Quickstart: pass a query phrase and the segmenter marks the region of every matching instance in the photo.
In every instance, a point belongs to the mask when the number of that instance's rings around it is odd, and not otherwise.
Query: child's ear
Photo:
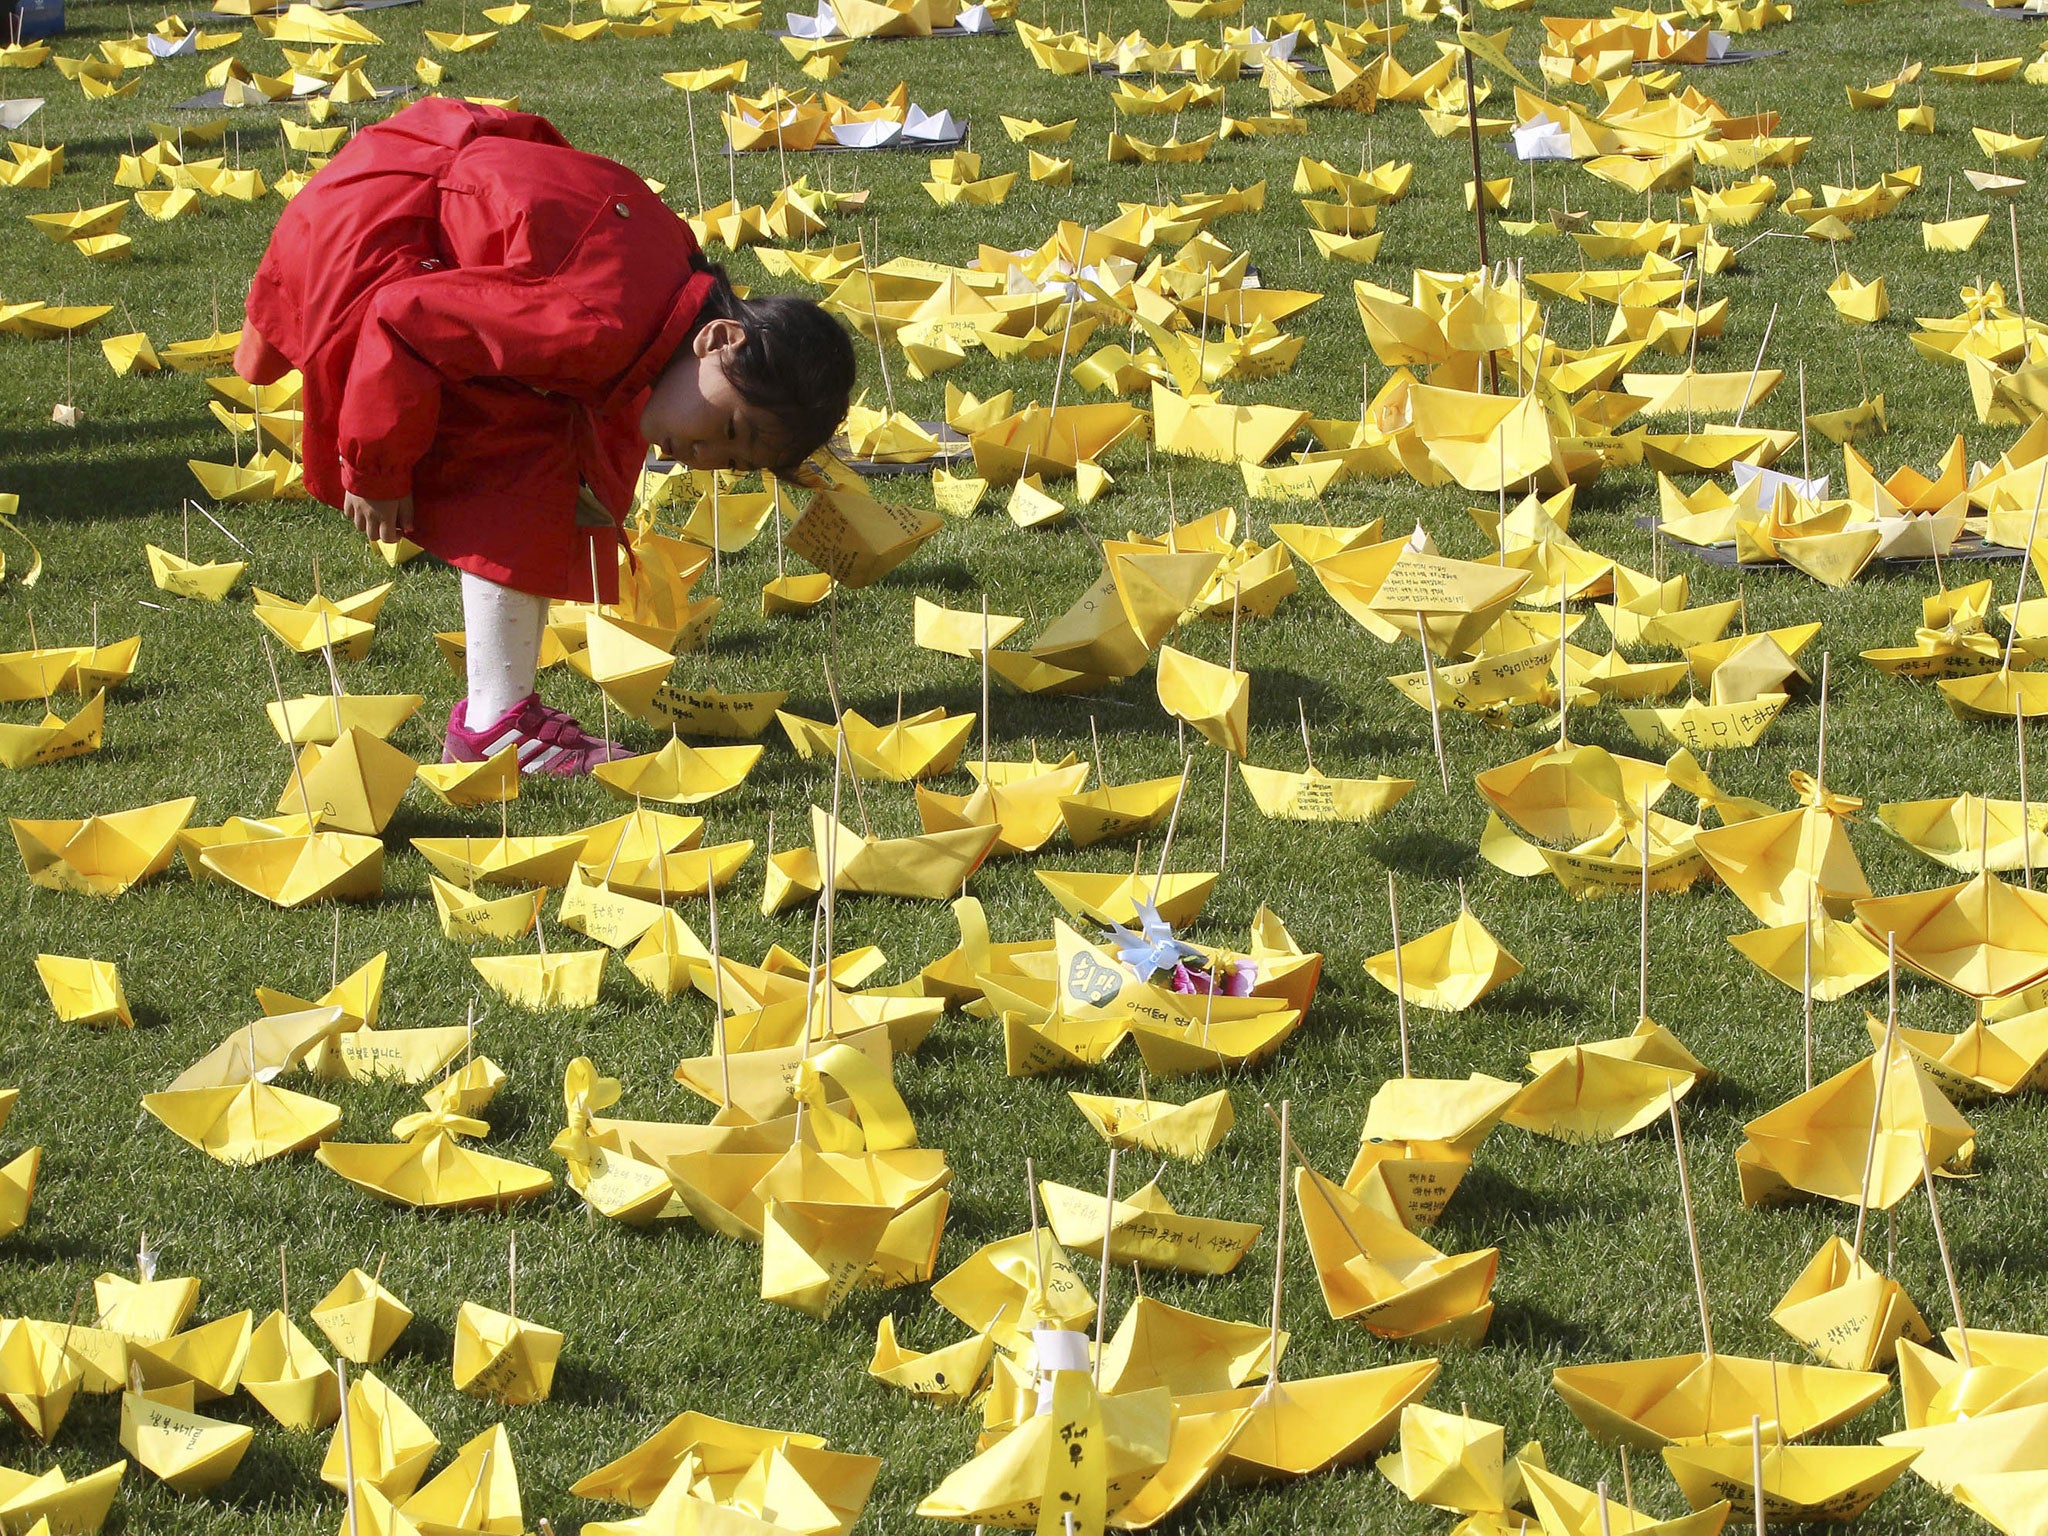
[[[717,318],[709,321],[697,329],[692,339],[691,349],[695,356],[702,358],[716,353],[730,350],[742,344],[745,338],[745,330],[737,321],[725,318]]]

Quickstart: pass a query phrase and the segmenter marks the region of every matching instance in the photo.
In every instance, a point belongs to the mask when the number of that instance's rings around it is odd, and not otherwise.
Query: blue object
[[[19,42],[32,42],[61,34],[65,29],[64,0],[20,0],[16,21],[19,29]]]
[[[1119,924],[1110,924],[1120,960],[1134,970],[1141,981],[1149,981],[1158,970],[1170,971],[1179,963],[1192,960],[1199,968],[1207,963],[1200,950],[1175,938],[1169,925],[1150,901],[1135,901],[1134,906],[1141,930],[1135,933]]]

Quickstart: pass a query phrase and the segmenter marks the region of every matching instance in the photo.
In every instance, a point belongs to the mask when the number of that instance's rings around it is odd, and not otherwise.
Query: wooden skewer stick
[[[1947,1240],[1935,1191],[1935,1176],[1924,1139],[1920,1148],[1924,1183],[1929,1202],[1930,1218],[1936,1235],[1938,1249],[1955,1318],[1962,1361],[1967,1370],[1974,1366],[1956,1272]]]
[[[1600,1536],[1612,1536],[1612,1528],[1609,1512],[1609,1500],[1607,1479],[1601,1478],[1596,1486],[1597,1510]]]
[[[351,1417],[349,1406],[350,1394],[347,1359],[337,1356],[335,1363],[340,1401],[339,1433],[342,1441],[346,1489],[345,1500],[349,1536],[360,1536],[360,1532]]]
[[[1715,1354],[1709,1304],[1689,1178],[1689,1171],[1675,1091],[1667,1086],[1667,1107],[1672,1129],[1681,1196],[1692,1265],[1705,1354],[1709,1359]]]
[[[1298,695],[1297,702],[1307,770],[1310,775],[1314,775],[1317,771],[1314,764],[1304,701]]]
[[[313,816],[313,808],[305,784],[298,754],[294,751],[289,738],[291,733],[287,728],[284,746],[300,802],[302,814],[310,821]],[[261,638],[267,665],[271,674],[281,716],[287,714],[280,678],[268,636],[264,634]]]
[[[1219,872],[1227,868],[1227,854],[1233,772],[1236,755],[1226,748],[1224,759],[1222,807],[1220,827],[1218,864]],[[1241,586],[1241,582],[1233,585],[1229,658],[1229,669],[1233,676],[1237,669]]]
[[[1749,397],[1754,391],[1757,377],[1760,372],[1774,327],[1778,306],[1774,303],[1757,357],[1745,388],[1743,403],[1739,408],[1734,425],[1740,427],[1745,416]],[[1695,324],[1700,320],[1696,313]]]
[[[1182,775],[1168,823],[1150,899],[1152,904],[1156,907],[1163,884],[1172,845],[1192,763],[1192,758],[1184,755]]]
[[[981,620],[981,635],[982,641],[980,661],[981,681],[981,754],[983,784],[987,785],[990,756],[990,615],[988,595],[985,590],[982,597]]]
[[[846,749],[844,717],[833,669],[828,665],[825,669],[825,679],[833,712],[839,746],[835,748],[835,777],[840,772],[838,754]],[[857,810],[862,821],[863,834],[872,836],[872,829],[866,809],[860,777],[856,770],[852,778]]]
[[[1045,1265],[1037,1184],[1033,1159],[1026,1156],[1027,1191],[1034,1256],[1034,1277],[1040,1318],[1044,1315],[1046,1299]]]
[[[2025,885],[2031,890],[2033,878],[2032,837],[2026,751],[2025,720],[2023,702],[2016,697],[2014,706],[2016,730],[2019,795],[2019,818]]]
[[[2024,604],[2028,570],[2035,558],[2035,540],[2039,527],[2044,502],[2048,502],[2048,455],[2044,455],[2041,475],[2037,483],[2036,504],[2031,513],[2025,550],[2021,560],[2016,593],[2013,621],[2010,625],[2001,663],[2001,674],[2010,671],[2013,646],[2019,632],[2021,613]]]
[[[1448,795],[1451,787],[1441,728],[1441,710],[1433,658],[1430,650],[1424,616],[1419,610],[1416,615],[1422,648],[1425,674],[1429,703],[1433,746],[1438,763],[1444,791]]]
[[[602,600],[600,592],[597,541],[595,537],[589,539],[589,555],[592,586],[592,618],[599,617]],[[593,677],[600,694],[603,737],[608,744],[612,740],[609,719],[609,696],[602,682]],[[657,847],[657,859],[661,855]]]
[[[1646,784],[1643,794],[1640,827],[1642,850],[1640,870],[1639,935],[1639,1022],[1648,1021],[1649,957],[1649,929],[1648,924],[1651,882],[1650,821],[1650,794]]]
[[[1853,1250],[1860,1258],[1867,1222],[1871,1180],[1884,1103],[1890,1062],[1897,1029],[1897,972],[1896,933],[1887,932],[1888,981],[1888,1000],[1886,1028],[1879,1054],[1874,1060],[1874,1092],[1868,1139],[1860,1184]]]
[[[1103,1351],[1105,1322],[1108,1311],[1111,1281],[1110,1237],[1113,1224],[1118,1165],[1118,1149],[1113,1144],[1109,1150],[1099,1286],[1094,1346],[1093,1379],[1099,1387]]]
[[[1290,1101],[1283,1099],[1280,1108],[1280,1174],[1278,1184],[1278,1218],[1276,1226],[1276,1251],[1269,1332],[1269,1377],[1261,1398],[1269,1397],[1278,1387],[1281,1380],[1280,1360],[1281,1354],[1280,1340],[1285,1267],[1288,1209],[1288,1170],[1291,1141],[1289,1129]]]
[[[1763,1473],[1763,1452],[1760,1416],[1753,1414],[1751,1418],[1752,1440],[1752,1487],[1754,1536],[1766,1536],[1767,1525]]]
[[[1814,1058],[1813,981],[1813,924],[1814,912],[1812,882],[1807,881],[1805,922],[1802,939],[1803,961],[1803,1023],[1805,1084],[1808,1091],[1813,1087]]]
[[[714,1003],[714,1046],[719,1058],[722,1104],[729,1107],[732,1102],[722,963],[715,877],[712,858],[706,853],[706,882]],[[657,868],[666,861],[662,859],[657,861]]]
[[[1410,1046],[1405,996],[1404,966],[1399,925],[1395,874],[1388,870],[1388,893],[1395,975],[1395,992],[1403,1079],[1411,1077]]]

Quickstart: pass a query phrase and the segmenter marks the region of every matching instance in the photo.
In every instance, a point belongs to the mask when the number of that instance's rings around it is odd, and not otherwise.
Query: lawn
[[[396,1027],[483,1018],[478,1046],[511,1075],[488,1114],[496,1153],[562,1172],[547,1144],[561,1125],[563,1069],[585,1053],[626,1085],[619,1113],[645,1119],[704,1119],[708,1108],[671,1078],[678,1058],[706,1052],[712,1023],[703,999],[662,1005],[614,962],[596,1009],[529,1013],[482,989],[467,950],[442,938],[410,837],[497,829],[496,810],[452,814],[415,793],[389,831],[381,901],[283,912],[177,869],[112,903],[50,893],[0,872],[0,1080],[23,1093],[0,1156],[40,1143],[44,1172],[28,1228],[0,1245],[0,1313],[64,1319],[105,1271],[129,1274],[145,1231],[164,1271],[203,1279],[200,1318],[278,1305],[281,1248],[297,1315],[353,1265],[383,1266],[418,1318],[379,1370],[449,1447],[501,1419],[509,1426],[529,1516],[569,1529],[617,1512],[566,1492],[680,1410],[828,1436],[833,1447],[885,1458],[865,1528],[908,1531],[915,1501],[973,1453],[978,1418],[927,1408],[866,1377],[878,1318],[922,1349],[962,1330],[921,1289],[859,1292],[823,1323],[761,1302],[758,1253],[680,1221],[637,1232],[595,1218],[565,1187],[504,1217],[418,1215],[373,1202],[305,1156],[231,1170],[171,1137],[140,1100],[253,1015],[256,985],[312,996],[379,950],[390,957],[383,1018]],[[1580,903],[1477,857],[1485,807],[1472,775],[1537,748],[1556,727],[1443,723],[1453,792],[1439,786],[1426,717],[1382,679],[1420,665],[1414,644],[1373,641],[1307,579],[1270,621],[1246,621],[1253,736],[1262,763],[1301,767],[1297,699],[1328,773],[1414,779],[1415,792],[1371,828],[1263,821],[1240,787],[1231,808],[1228,867],[1195,935],[1239,944],[1262,902],[1327,957],[1313,1012],[1273,1064],[1230,1080],[1238,1125],[1202,1165],[1166,1166],[1163,1186],[1182,1210],[1268,1224],[1227,1278],[1147,1275],[1145,1292],[1222,1318],[1269,1315],[1278,1137],[1260,1106],[1290,1102],[1296,1140],[1325,1174],[1347,1168],[1372,1091],[1400,1069],[1392,999],[1360,969],[1387,946],[1386,871],[1400,879],[1404,937],[1473,910],[1527,969],[1463,1015],[1414,1017],[1415,1071],[1520,1078],[1527,1051],[1624,1032],[1633,1022],[1638,930],[1632,897]],[[201,379],[114,378],[94,338],[131,328],[119,309],[72,346],[0,336],[0,490],[48,564],[33,588],[16,581],[27,552],[7,541],[0,650],[140,634],[136,679],[110,698],[105,748],[83,759],[0,778],[9,816],[77,816],[196,795],[195,825],[269,812],[287,776],[245,588],[219,607],[168,599],[150,586],[142,546],[179,547],[188,458],[228,458]],[[1075,185],[1021,181],[997,208],[942,210],[919,187],[920,157],[882,152],[790,162],[873,189],[863,221],[871,252],[964,263],[978,247],[1043,243],[1059,219],[1100,224],[1132,201],[1267,183],[1266,211],[1219,221],[1266,283],[1328,296],[1289,327],[1306,335],[1295,372],[1230,391],[1338,418],[1353,413],[1369,357],[1347,287],[1354,276],[1405,289],[1411,269],[1467,270],[1475,261],[1463,138],[1437,140],[1411,108],[1311,114],[1307,137],[1236,141],[1183,169],[1102,163],[1113,119],[1103,79],[1033,69],[1015,37],[857,45],[830,90],[879,97],[902,78],[916,100],[970,119],[989,172],[1023,168],[997,114],[1077,118]],[[1821,291],[1836,272],[1828,246],[1779,237],[1744,245],[1734,270],[1707,283],[1734,302],[1720,341],[1701,345],[1699,367],[1805,364],[1810,409],[1886,394],[1891,434],[1863,445],[1880,468],[1932,465],[1960,431],[1974,460],[1995,460],[2013,431],[1977,425],[1962,372],[1920,358],[1908,340],[1914,315],[1953,315],[1960,288],[2014,275],[2004,210],[1961,178],[1983,164],[1968,127],[2048,129],[2048,92],[2015,83],[1928,84],[1932,137],[1896,137],[1890,112],[1848,113],[1843,89],[1930,64],[2026,53],[2048,30],[1926,0],[1799,0],[1796,19],[1761,37],[1782,56],[1687,77],[1734,112],[1778,109],[1787,132],[1814,135],[1803,188],[1918,163],[1925,188],[1894,217],[1861,227],[1840,258],[1891,285],[1893,319],[1852,333]],[[1499,1246],[1498,1313],[1482,1348],[1448,1351],[1430,1400],[1543,1441],[1551,1466],[1576,1480],[1620,1477],[1549,1386],[1561,1363],[1656,1356],[1699,1347],[1672,1145],[1663,1130],[1579,1148],[1500,1129],[1431,1240],[1450,1251]],[[1098,540],[1234,504],[1261,541],[1271,520],[1422,522],[1444,552],[1488,550],[1456,488],[1351,483],[1316,508],[1247,502],[1236,470],[1125,447],[1109,458],[1115,486],[1060,529],[1021,533],[999,514],[954,522],[879,584],[839,602],[837,679],[846,704],[876,718],[902,708],[979,709],[972,664],[912,647],[913,597],[1054,619],[1099,569]],[[1706,1271],[1723,1351],[1799,1360],[1768,1311],[1846,1211],[1819,1203],[1749,1212],[1735,1180],[1741,1125],[1803,1087],[1799,997],[1762,976],[1725,941],[1756,924],[1727,891],[1709,885],[1650,904],[1650,1013],[1723,1075],[1683,1108]],[[144,72],[135,99],[90,103],[49,68],[0,76],[0,95],[48,95],[23,137],[65,144],[68,171],[47,191],[0,190],[0,298],[121,305],[158,344],[229,328],[280,204],[209,201],[201,217],[159,226],[132,216],[133,262],[99,268],[45,239],[20,216],[108,202],[116,158],[199,89],[204,62],[173,60]],[[1934,574],[1876,568],[1843,593],[1775,568],[1739,578],[1682,553],[1696,603],[1742,593],[1752,628],[1819,619],[1831,661],[1827,782],[1878,803],[2018,787],[2011,731],[1959,725],[1935,690],[1878,676],[1856,654],[1904,642]],[[956,1171],[939,1270],[1024,1227],[1026,1157],[1043,1178],[1101,1187],[1106,1152],[1066,1098],[1073,1088],[1135,1094],[1135,1053],[1079,1079],[1005,1077],[999,1031],[949,1014],[897,1077],[924,1143]],[[693,200],[684,103],[662,71],[751,60],[749,88],[807,83],[768,33],[679,28],[671,39],[552,44],[530,22],[448,62],[445,90],[515,95],[575,140],[665,182],[673,205]],[[432,640],[461,623],[453,573],[429,560],[395,573],[332,511],[308,502],[219,511],[252,552],[254,584],[331,594],[396,579],[377,640],[344,679],[357,692],[418,691],[427,707],[393,739],[424,761],[460,688]],[[2028,1331],[2041,1325],[2048,1248],[2037,1223],[2048,1127],[2025,1099],[1970,1110],[1980,1177],[1943,1186],[1944,1209],[1971,1323]],[[334,1531],[340,1497],[316,1478],[326,1437],[277,1427],[246,1395],[215,1406],[257,1428],[253,1449],[218,1494],[185,1500],[132,1467],[110,1529],[205,1534]],[[678,681],[790,691],[792,711],[826,717],[823,617],[763,620],[756,589],[775,572],[772,543],[726,559],[723,608],[705,651],[683,657]],[[1148,674],[1086,698],[994,698],[996,755],[1088,751],[1091,722],[1118,781],[1178,772],[1179,751]],[[1176,1527],[1206,1533],[1445,1530],[1367,1466],[1298,1483],[1210,1488]],[[502,1306],[508,1239],[517,1231],[520,1311],[569,1337],[549,1403],[504,1411],[454,1390],[449,1341],[465,1299]],[[1321,262],[1289,190],[1296,156],[1413,160],[1415,194],[1388,209],[1372,269]],[[799,762],[778,729],[758,770],[708,811],[708,840],[782,846],[831,793],[829,764]],[[1331,1320],[1297,1242],[1286,1277],[1289,1376],[1355,1369],[1412,1355]],[[53,1020],[30,962],[39,951],[117,960],[138,1028],[94,1032]],[[957,941],[943,904],[852,898],[837,916],[840,946],[879,945],[900,981]],[[1115,870],[1127,846],[993,862],[973,878],[998,940],[1045,936],[1054,913],[1033,867]],[[1647,569],[1655,476],[1616,469],[1580,496],[1572,531],[1584,544]],[[1820,709],[1798,698],[1753,752],[1720,755],[1722,787],[1787,806],[1786,771],[1814,766]],[[1924,1198],[1874,1221],[1892,1271],[1939,1327],[1951,1319]],[[7,1464],[77,1474],[117,1457],[118,1399],[81,1398],[51,1451],[9,1445]],[[364,18],[386,40],[367,68],[378,85],[408,80],[422,30],[483,25],[454,0]],[[719,908],[725,952],[808,944],[808,913],[763,918],[760,858]],[[510,816],[514,832],[566,831],[617,813],[590,783],[528,786]],[[339,1139],[385,1140],[415,1090],[292,1082],[344,1112]],[[1197,752],[1175,867],[1215,867],[1222,763]],[[1865,817],[1853,839],[1880,894],[1954,882]],[[1818,1074],[1866,1056],[1878,988],[1816,1009]],[[1868,1531],[1957,1530],[1970,1517],[1908,1477],[1863,1520]],[[1643,202],[1568,166],[1538,168],[1538,202],[1629,218]],[[980,352],[944,380],[1047,399],[1053,362],[1003,364]],[[155,12],[101,2],[75,6],[60,52],[81,54]],[[225,151],[271,178],[283,168],[274,112],[238,116]],[[1975,252],[1922,253],[1916,221],[1956,212],[1996,215]],[[2036,309],[2048,306],[2048,213],[2036,185],[2018,203]],[[1927,982],[1902,983],[1904,1019],[1956,1030],[1969,1004]],[[1164,0],[1094,0],[1089,25],[1160,35]],[[1493,237],[1533,271],[1578,266],[1570,242]],[[916,831],[907,787],[868,786],[878,831]],[[1575,711],[1575,739],[1639,752],[1611,710]],[[1632,1461],[1640,1499],[1668,1517],[1682,1507],[1654,1458]],[[779,183],[773,155],[733,168],[741,202],[766,202]],[[1513,12],[1486,20],[1530,70],[1540,22]],[[543,691],[594,724],[595,693],[566,671],[544,673]],[[906,380],[891,358],[896,404],[939,416],[944,382]],[[726,196],[711,114],[698,105],[706,199]],[[1174,642],[1214,661],[1229,651],[1228,625],[1195,623]],[[1900,1424],[1895,1395],[1841,1433],[1866,1443]],[[1949,568],[2010,598],[2017,563]],[[325,687],[319,660],[283,659],[289,694]],[[1552,307],[1551,335],[1581,345],[1587,311]],[[1750,419],[1797,425],[1792,382]],[[1025,0],[1026,17],[1078,26],[1082,7]],[[1419,24],[1402,51],[1412,68],[1448,33]],[[1228,110],[1264,110],[1254,84],[1228,87]],[[192,518],[195,555],[236,553]],[[245,37],[241,54],[268,73],[276,45]],[[1121,1159],[1126,1190],[1158,1170],[1145,1156]],[[902,478],[886,494],[930,505],[930,485]],[[1839,450],[1816,438],[1813,467],[1840,472]],[[883,399],[872,348],[861,359],[871,403]],[[767,283],[754,256],[729,263],[741,282]],[[1488,174],[1512,169],[1504,141],[1488,144]],[[1135,1288],[1111,1277],[1112,1322]]]

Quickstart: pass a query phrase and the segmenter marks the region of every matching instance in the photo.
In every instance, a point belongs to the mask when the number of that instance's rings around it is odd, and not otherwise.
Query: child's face
[[[657,379],[639,421],[640,434],[665,456],[696,470],[769,468],[780,462],[779,427],[774,418],[741,398],[725,374],[726,365],[744,340],[744,332],[737,322],[720,318],[702,326]]]

